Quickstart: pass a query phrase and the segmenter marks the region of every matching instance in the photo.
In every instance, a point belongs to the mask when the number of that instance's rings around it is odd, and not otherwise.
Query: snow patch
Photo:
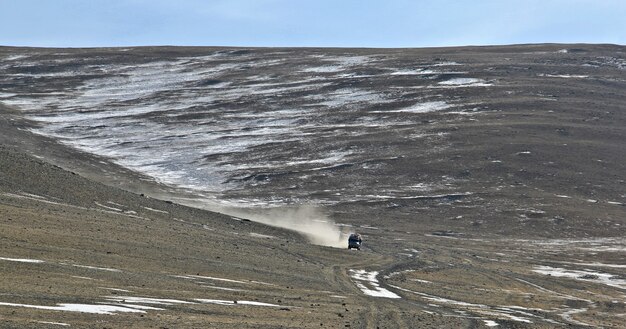
[[[432,283],[431,281],[419,279],[408,279],[411,281],[422,283],[428,283],[426,284]]]
[[[578,75],[560,74],[538,74],[538,76],[542,77],[561,78],[568,79],[575,78],[582,79],[590,77],[587,75]]]
[[[412,106],[405,108],[397,110],[387,111],[374,111],[374,113],[425,113],[439,111],[444,110],[452,106],[443,101],[433,101],[431,102],[418,103]]]
[[[10,258],[0,257],[0,260],[16,262],[31,263],[45,263],[45,261],[41,260],[30,259],[14,258]]]
[[[202,279],[217,281],[233,283],[246,284],[258,284],[263,285],[274,286],[274,284],[259,281],[251,280],[244,281],[215,277],[196,275],[173,275],[172,277],[187,279],[193,280]]]
[[[301,70],[300,72],[311,73],[333,73],[343,71],[345,68],[341,66],[335,65],[328,65],[324,66],[312,67]]]
[[[78,279],[87,280],[96,280],[93,278],[81,276],[75,276],[74,275],[70,276],[70,277]]]
[[[439,307],[437,304],[441,304],[454,305],[460,307],[466,308],[473,312],[485,315],[492,316],[505,317],[514,321],[528,323],[533,323],[529,319],[519,316],[512,315],[511,313],[519,313],[528,316],[534,316],[534,315],[519,311],[505,308],[499,308],[495,309],[489,306],[482,304],[477,304],[460,301],[437,296],[430,295],[425,293],[414,291],[396,286],[391,286],[399,290],[415,294],[422,297],[422,298],[434,303],[428,305]]]
[[[462,64],[452,61],[448,61],[446,62],[442,62],[433,64],[432,66],[438,67],[445,66],[455,66],[462,65]]]
[[[97,270],[115,272],[122,272],[121,270],[112,268],[100,267],[91,266],[74,264],[63,263],[59,263],[59,264],[64,265],[68,265],[80,268],[83,268]]]
[[[126,312],[145,313],[145,311],[123,306],[118,306],[102,304],[103,305],[79,304],[68,304],[62,303],[55,306],[34,305],[0,302],[0,306],[22,307],[29,308],[45,310],[60,311],[76,312],[98,314],[112,314],[120,312]]]
[[[99,288],[113,291],[126,292],[132,292],[129,290],[117,288],[103,287],[99,287]]]
[[[273,304],[253,301],[237,300],[232,301],[228,300],[208,299],[195,299],[195,301],[197,301],[201,303],[207,303],[214,304],[231,306],[234,305],[248,305],[255,306],[276,307],[280,307],[280,305]]]
[[[189,277],[199,279],[206,279],[210,280],[227,282],[236,283],[248,284],[248,282],[241,281],[237,280],[221,278],[205,276],[195,275],[189,275]]]
[[[129,308],[141,310],[163,310],[165,309],[151,306],[142,305],[128,304],[127,304],[119,304]]]
[[[10,61],[19,60],[17,59],[22,59],[30,57],[29,55],[11,55],[6,57],[2,60]]]
[[[94,203],[98,206],[99,206],[108,210],[119,212],[120,212],[124,211],[121,209],[108,206],[106,206],[94,201]]]
[[[211,285],[202,285],[202,287],[204,287],[212,289],[228,291],[246,291],[242,289],[230,288],[222,287]]]
[[[168,299],[145,297],[121,296],[106,296],[108,300],[122,303],[141,304],[150,304],[163,305],[186,304],[193,304],[195,303],[186,301],[174,299]]]
[[[414,70],[402,70],[393,72],[390,74],[396,76],[413,75],[429,75],[440,74],[444,72],[430,70],[428,69],[416,69]]]
[[[252,232],[248,234],[250,235],[250,236],[259,238],[272,239],[276,238],[275,236],[267,235]]]
[[[573,270],[562,268],[556,268],[548,266],[537,266],[531,271],[538,273],[555,277],[560,277],[571,278],[576,280],[597,283],[619,288],[622,289],[626,289],[626,280],[618,278],[616,275],[588,270]]]
[[[70,326],[69,324],[65,323],[58,322],[42,321],[37,321],[37,323],[44,324],[56,325],[63,326]]]
[[[595,262],[593,263],[580,263],[570,262],[566,264],[568,264],[584,266],[597,267],[619,268],[626,268],[626,265],[620,264],[608,264]],[[564,262],[562,263],[567,263],[565,262]]]
[[[148,207],[141,207],[143,208],[150,211],[155,212],[167,214],[169,214],[169,212],[156,209],[155,209]]]
[[[439,82],[438,85],[445,86],[463,87],[486,86],[492,86],[492,84],[491,83],[487,83],[486,81],[482,79],[472,78],[454,78],[448,80]]]
[[[368,272],[364,270],[349,270],[351,276],[354,280],[354,282],[359,289],[365,294],[369,296],[375,297],[392,298],[397,299],[402,297],[384,288],[380,287],[377,278],[376,278],[379,272],[376,271]]]

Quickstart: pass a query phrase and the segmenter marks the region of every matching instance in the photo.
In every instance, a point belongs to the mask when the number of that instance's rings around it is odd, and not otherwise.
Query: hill
[[[0,327],[94,327],[345,328],[620,327],[626,306],[625,237],[626,84],[624,47],[612,45],[519,45],[513,46],[416,49],[314,49],[166,47],[68,49],[0,48],[0,207],[1,243]],[[365,237],[362,252],[343,248],[345,233],[357,231]]]

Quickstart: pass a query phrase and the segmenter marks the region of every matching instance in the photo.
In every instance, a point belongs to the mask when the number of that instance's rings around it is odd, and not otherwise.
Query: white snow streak
[[[400,296],[384,288],[380,287],[377,278],[378,272],[376,271],[368,272],[364,270],[349,270],[350,274],[358,288],[366,295],[375,297],[394,298],[394,299],[401,298]]]
[[[144,311],[122,306],[107,305],[103,304],[101,305],[79,304],[67,304],[63,303],[56,306],[32,305],[26,304],[10,303],[0,302],[0,306],[4,306],[21,307],[45,310],[60,311],[76,312],[98,314],[113,314],[119,312],[127,312],[146,313]]]
[[[14,262],[33,263],[43,263],[46,261],[31,259],[14,258],[10,258],[0,257],[0,260],[10,261]]]

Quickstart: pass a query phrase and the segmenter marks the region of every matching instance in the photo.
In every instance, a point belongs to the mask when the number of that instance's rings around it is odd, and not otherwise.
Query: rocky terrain
[[[0,48],[0,306],[0,327],[214,328],[482,328],[621,327],[626,319],[626,191],[624,184],[626,169],[626,48],[612,45],[525,45],[517,46],[414,49],[318,49],[145,47],[141,48],[73,49]],[[347,251],[346,233],[362,233],[365,247],[360,251]]]

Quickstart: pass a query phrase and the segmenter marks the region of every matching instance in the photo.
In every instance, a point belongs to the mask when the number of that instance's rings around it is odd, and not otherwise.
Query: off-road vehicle
[[[360,250],[362,242],[362,239],[360,234],[354,233],[350,235],[348,239],[348,249],[355,249]]]

